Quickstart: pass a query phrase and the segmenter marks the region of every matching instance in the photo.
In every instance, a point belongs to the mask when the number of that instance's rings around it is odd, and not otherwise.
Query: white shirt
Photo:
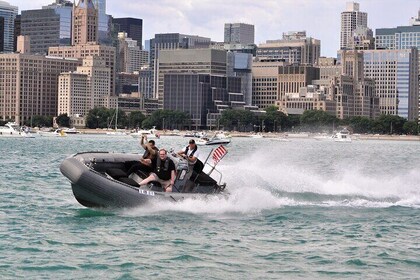
[[[194,152],[193,157],[198,158],[200,154],[198,147],[197,150]],[[190,147],[188,147],[188,149],[187,153],[186,153],[188,157],[190,156],[194,149],[190,149]],[[193,162],[189,161],[190,164],[195,164],[196,161]],[[184,150],[185,152],[185,149]]]

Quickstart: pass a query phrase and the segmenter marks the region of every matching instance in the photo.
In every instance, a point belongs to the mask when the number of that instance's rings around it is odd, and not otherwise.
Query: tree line
[[[267,108],[265,113],[257,114],[250,111],[244,110],[227,109],[222,112],[221,116],[217,121],[217,126],[213,129],[233,130],[243,132],[288,132],[292,131],[297,132],[324,132],[329,133],[342,127],[346,127],[354,133],[403,134],[418,135],[419,131],[419,126],[417,122],[413,121],[408,121],[404,118],[392,115],[382,115],[375,119],[371,119],[367,117],[358,116],[342,119],[342,120],[324,111],[318,110],[307,110],[301,115],[287,115],[279,111],[277,106],[272,106]],[[86,117],[86,127],[92,129],[115,128],[115,121],[118,120],[117,127],[121,129],[151,128],[154,126],[158,129],[191,129],[192,122],[188,113],[174,110],[159,110],[146,117],[143,113],[136,111],[128,114],[121,110],[109,109],[102,107],[96,107],[90,110]],[[53,117],[45,116],[33,116],[32,120],[26,120],[23,124],[27,126],[51,127],[53,122]],[[64,127],[70,127],[70,119],[66,114],[57,116],[56,121],[58,125]]]

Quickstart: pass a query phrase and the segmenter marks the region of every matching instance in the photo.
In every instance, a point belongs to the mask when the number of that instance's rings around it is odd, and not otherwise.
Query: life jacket
[[[194,154],[197,150],[197,145],[195,145],[195,147],[192,151],[190,155],[188,157],[192,158]],[[185,154],[186,156],[188,151],[189,147],[188,145],[185,149]]]
[[[157,158],[156,164],[156,168],[157,172],[160,172],[161,170],[161,162],[162,162],[159,156]],[[168,158],[167,157],[164,163],[164,167],[163,169],[164,171],[168,171],[169,167],[169,163],[170,159]]]

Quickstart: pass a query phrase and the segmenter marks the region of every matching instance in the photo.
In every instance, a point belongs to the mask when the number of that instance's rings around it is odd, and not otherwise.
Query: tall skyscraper
[[[417,70],[420,75],[420,9],[417,18],[414,17],[409,20],[411,25],[407,26],[398,26],[394,28],[384,28],[376,29],[376,38],[375,43],[376,49],[401,50],[408,50],[412,48],[417,48],[417,52],[419,56],[417,60],[418,62],[418,66]],[[419,93],[418,110],[418,114],[420,117],[420,95]]]
[[[110,16],[106,14],[106,0],[92,0],[93,3],[98,12],[98,39],[100,44],[104,44],[109,45],[111,44],[110,20]]]
[[[18,13],[18,8],[17,6],[13,6],[8,3],[4,1],[0,1],[0,18],[3,18],[3,27],[1,31],[3,32],[3,36],[0,36],[0,38],[3,37],[2,42],[0,43],[3,47],[0,51],[7,52],[13,52],[14,50],[14,20]]]
[[[48,54],[48,48],[52,46],[58,46],[60,43],[60,15],[56,13],[53,9],[38,9],[36,10],[30,10],[22,11],[21,18],[21,35],[25,36],[29,36],[31,45],[31,52],[41,54]]]
[[[71,43],[72,18],[73,3],[71,1],[65,0],[58,0],[54,3],[46,6],[41,7],[44,9],[52,9],[56,12],[55,13],[59,15],[60,19],[59,40],[59,44],[62,45],[70,45]]]
[[[132,18],[114,18],[112,21],[116,27],[118,32],[123,32],[127,33],[127,36],[132,39],[137,41],[137,45],[141,48],[142,48],[142,31],[143,21],[142,19]]]
[[[418,72],[418,50],[415,48],[400,50],[369,50],[363,51],[364,61],[364,76],[375,80],[376,94],[379,98],[380,111],[382,114],[397,115],[413,121],[418,119],[418,105],[419,95]]]
[[[72,41],[72,45],[86,44],[90,42],[98,43],[98,13],[92,1],[93,0],[79,0],[78,4],[73,7],[73,18]]]
[[[255,34],[254,25],[242,23],[226,23],[224,27],[224,42],[227,43],[248,44],[254,44],[255,38]]]
[[[367,28],[367,13],[359,11],[359,3],[353,2],[348,2],[346,6],[346,10],[341,13],[341,24],[340,45],[340,49],[345,50],[349,50],[354,48],[354,42],[353,38],[354,34],[353,33],[355,29],[359,27],[363,27]]]

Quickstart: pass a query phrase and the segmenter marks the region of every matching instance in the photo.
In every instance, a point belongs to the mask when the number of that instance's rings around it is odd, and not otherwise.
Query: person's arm
[[[151,147],[150,143],[148,143],[144,145],[144,148],[148,151],[150,155],[154,156],[156,153],[156,151]]]
[[[140,146],[141,145],[146,151],[146,144],[144,142],[145,137],[143,136],[141,136]]]
[[[175,177],[176,177],[175,170],[172,170],[171,173],[171,185],[173,186],[174,185]]]
[[[141,157],[140,162],[146,165],[149,165],[149,167],[152,163],[151,159],[144,159],[142,158]]]

